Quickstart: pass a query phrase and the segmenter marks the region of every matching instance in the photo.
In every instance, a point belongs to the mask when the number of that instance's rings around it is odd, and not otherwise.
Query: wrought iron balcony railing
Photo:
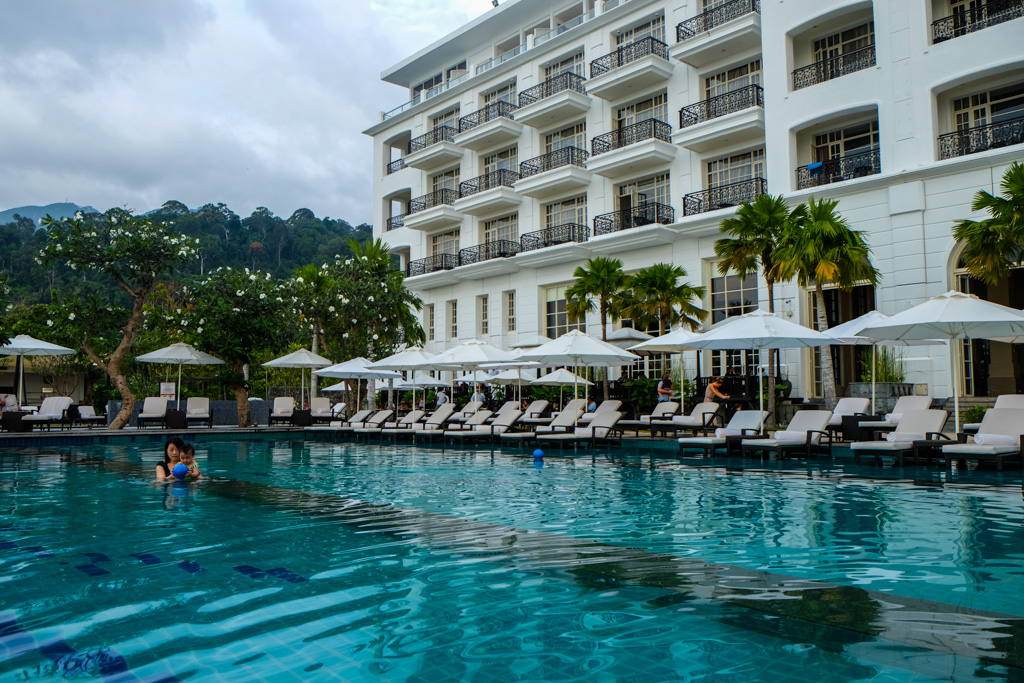
[[[655,119],[648,119],[593,138],[592,143],[592,157],[603,153],[625,147],[644,140],[657,139],[670,142],[672,129],[668,123]]]
[[[425,195],[410,200],[406,216],[438,206],[445,205],[452,205],[458,198],[458,191],[451,189],[439,189]]]
[[[386,224],[386,232],[394,229],[399,228],[404,226],[404,219],[409,214],[398,214],[387,219]]]
[[[594,235],[596,236],[653,224],[669,224],[675,221],[674,210],[671,206],[654,202],[646,202],[627,210],[622,210],[594,217]]]
[[[1024,117],[983,126],[975,127],[943,135],[938,138],[939,152],[939,159],[948,159],[1016,144],[1024,143]]]
[[[741,16],[755,12],[760,12],[760,0],[733,0],[708,10],[677,25],[677,41],[683,41]]]
[[[566,147],[531,159],[521,162],[519,175],[521,179],[567,165],[571,165],[585,168],[586,162],[589,156],[588,151],[574,147]]]
[[[793,73],[794,91],[859,71],[874,66],[876,62],[875,46],[873,44],[868,46],[794,70]]]
[[[453,142],[455,134],[458,132],[453,126],[442,125],[425,134],[412,139],[408,144],[408,153],[413,153],[442,142]]]
[[[513,187],[515,181],[519,179],[519,174],[513,170],[505,169],[500,169],[466,181],[461,182],[459,188],[459,194],[460,198],[471,196],[478,193],[498,187]]]
[[[933,42],[938,43],[987,28],[1017,18],[1024,17],[1024,0],[991,0],[985,4],[968,9],[960,13],[934,21],[932,25],[933,33]]]
[[[586,242],[589,237],[589,228],[585,225],[573,223],[568,223],[550,227],[542,230],[521,235],[520,239],[521,251],[529,251],[571,242]]]
[[[729,114],[754,107],[764,107],[763,89],[759,85],[753,84],[715,96],[680,109],[680,128],[684,128],[711,120]]]
[[[461,249],[459,253],[459,265],[466,265],[492,259],[512,257],[521,251],[520,243],[512,240],[492,240],[483,244]]]
[[[663,42],[652,37],[646,37],[618,48],[613,52],[594,60],[590,64],[590,75],[591,79],[644,57],[654,55],[669,60],[668,46]]]
[[[459,257],[454,254],[443,253],[409,262],[407,266],[406,273],[408,277],[412,277],[455,268],[459,265]]]
[[[472,129],[482,124],[495,119],[502,118],[514,119],[513,113],[518,108],[515,104],[502,100],[491,103],[479,110],[459,119],[459,132],[464,132]]]
[[[797,189],[804,189],[829,184],[880,173],[881,169],[879,150],[874,149],[807,165],[797,169]]]
[[[764,178],[752,178],[750,179],[708,189],[701,192],[687,194],[683,198],[684,215],[693,215],[714,210],[736,206],[743,203],[752,201],[758,196],[767,193],[767,184]]]
[[[389,163],[387,166],[387,175],[394,173],[407,167],[404,159],[399,159]]]
[[[570,91],[585,94],[585,78],[572,72],[565,72],[550,78],[539,84],[521,92],[519,96],[519,107],[521,108],[564,91]]]

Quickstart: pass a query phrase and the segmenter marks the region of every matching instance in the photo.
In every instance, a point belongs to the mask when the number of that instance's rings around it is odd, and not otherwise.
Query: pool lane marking
[[[867,589],[688,558],[434,513],[248,481],[207,479],[203,491],[230,500],[288,509],[315,518],[325,518],[365,533],[376,533],[414,541],[429,549],[496,561],[505,558],[543,570],[562,572],[570,580],[601,580],[653,587],[690,595],[692,600],[740,605],[760,612],[827,625],[835,629],[923,649],[997,663],[1024,669],[1024,617],[969,608]],[[64,455],[66,464],[92,466],[103,471],[149,477],[147,467],[71,453]],[[850,616],[872,614],[872,620],[852,620]]]

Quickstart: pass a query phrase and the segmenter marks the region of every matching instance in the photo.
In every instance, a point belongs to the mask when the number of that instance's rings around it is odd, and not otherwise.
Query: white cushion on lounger
[[[773,433],[773,439],[782,442],[788,441],[803,442],[807,440],[807,433],[805,432],[780,430]]]

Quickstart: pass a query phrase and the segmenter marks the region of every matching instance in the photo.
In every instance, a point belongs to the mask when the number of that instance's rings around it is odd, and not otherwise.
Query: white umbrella
[[[427,363],[434,355],[427,353],[422,347],[413,346],[370,364],[369,368],[373,369],[396,370],[413,370],[429,367]],[[413,404],[416,404],[415,397],[417,385],[414,380],[413,390]]]
[[[490,383],[497,385],[515,385],[520,386],[530,384],[533,380],[537,378],[537,370],[533,367],[527,367],[525,375],[522,368],[513,368],[505,370],[490,378]]]
[[[681,328],[661,336],[652,338],[629,347],[630,351],[638,351],[652,353],[678,353],[684,350],[692,347],[687,346],[686,342],[694,338],[697,334],[684,328]]]
[[[76,353],[75,350],[40,340],[24,334],[14,336],[5,346],[0,347],[0,355],[7,356],[37,356],[70,355]],[[19,374],[16,369],[15,375],[19,405],[24,402],[23,379],[19,379]],[[21,377],[24,373],[23,358],[19,358],[21,365]]]
[[[182,365],[207,365],[224,364],[222,360],[198,350],[186,343],[175,343],[168,346],[146,354],[136,357],[136,361],[153,363],[178,364],[178,378],[175,390],[176,409],[180,409],[180,399],[181,369]]]
[[[474,370],[484,365],[509,362],[517,360],[516,355],[512,353],[493,346],[482,341],[474,339],[464,342],[437,355],[429,360],[429,366],[435,369],[451,369]]]
[[[481,384],[490,384],[493,376],[482,370],[477,370],[471,373],[467,373],[457,379],[462,382]]]
[[[653,339],[653,336],[642,331],[627,327],[623,327],[608,334],[606,341],[622,349],[630,349],[638,343]]]
[[[263,364],[264,367],[281,368],[297,368],[301,369],[310,368],[321,368],[332,365],[332,361],[316,354],[304,348]],[[304,379],[305,375],[303,370],[301,378],[300,393],[300,404],[304,405]]]
[[[593,383],[563,368],[561,368],[531,381],[530,384],[548,386],[567,386],[579,384],[586,386],[593,386]]]
[[[515,345],[515,348],[522,349],[535,348],[554,340],[544,335],[532,333],[523,333]]]
[[[367,358],[357,357],[348,361],[313,371],[317,376],[339,379],[377,379],[375,380],[401,378],[401,373],[388,370],[372,369],[368,367],[371,363]],[[360,405],[359,385],[357,385],[356,407]],[[339,384],[343,386],[344,382]]]
[[[983,300],[973,295],[951,291],[894,315],[881,324],[863,329],[860,335],[880,339],[899,340],[948,339],[954,399],[955,431],[959,432],[959,381],[951,343],[955,339],[996,339],[1024,335],[1024,313],[1015,309]]]
[[[554,340],[534,349],[530,349],[519,355],[519,360],[531,360],[546,365],[553,366],[558,365],[616,367],[629,364],[636,361],[639,357],[614,345],[592,337],[578,330],[572,330]],[[574,397],[576,392],[574,387]]]
[[[690,348],[713,350],[758,350],[825,346],[834,342],[833,338],[811,329],[784,319],[760,309],[745,314],[728,318],[689,340],[684,345]],[[764,414],[763,373],[758,371],[760,410]]]
[[[845,345],[870,345],[872,349],[871,376],[872,380],[871,411],[875,413],[876,394],[875,389],[875,379],[876,351],[878,345],[891,346],[909,346],[940,345],[944,343],[936,340],[882,340],[861,336],[861,332],[866,328],[883,323],[890,318],[876,310],[872,310],[859,317],[826,330],[824,334],[836,339],[838,343]]]

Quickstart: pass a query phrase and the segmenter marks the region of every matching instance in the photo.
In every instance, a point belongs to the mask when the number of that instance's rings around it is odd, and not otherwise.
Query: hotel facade
[[[1024,155],[1024,0],[509,0],[382,73],[383,80],[408,90],[373,126],[374,230],[401,258],[408,287],[423,299],[422,322],[431,351],[475,337],[506,348],[576,328],[600,334],[597,315],[576,323],[565,315],[565,292],[577,267],[593,256],[618,257],[629,273],[658,262],[683,266],[691,283],[707,288],[703,306],[717,320],[768,305],[764,279],[720,274],[713,246],[736,206],[765,192],[784,195],[793,206],[811,197],[837,199],[839,212],[868,239],[882,281],[845,292],[826,290],[826,312],[831,326],[876,308],[890,315],[954,288],[1018,308],[1024,307],[1024,268],[992,287],[966,276],[951,231],[956,220],[973,217],[969,205],[978,190],[998,193],[1001,175]],[[1024,346],[975,341],[955,348],[964,395],[1024,394]],[[950,364],[944,346],[906,349],[907,381],[925,383],[934,398],[952,395]],[[817,351],[781,352],[795,396],[820,396]],[[775,310],[801,324],[815,325],[814,299],[794,282],[775,286]],[[700,371],[704,375],[760,362],[748,353],[703,354]],[[835,352],[840,396],[858,377],[861,354],[844,348]]]

